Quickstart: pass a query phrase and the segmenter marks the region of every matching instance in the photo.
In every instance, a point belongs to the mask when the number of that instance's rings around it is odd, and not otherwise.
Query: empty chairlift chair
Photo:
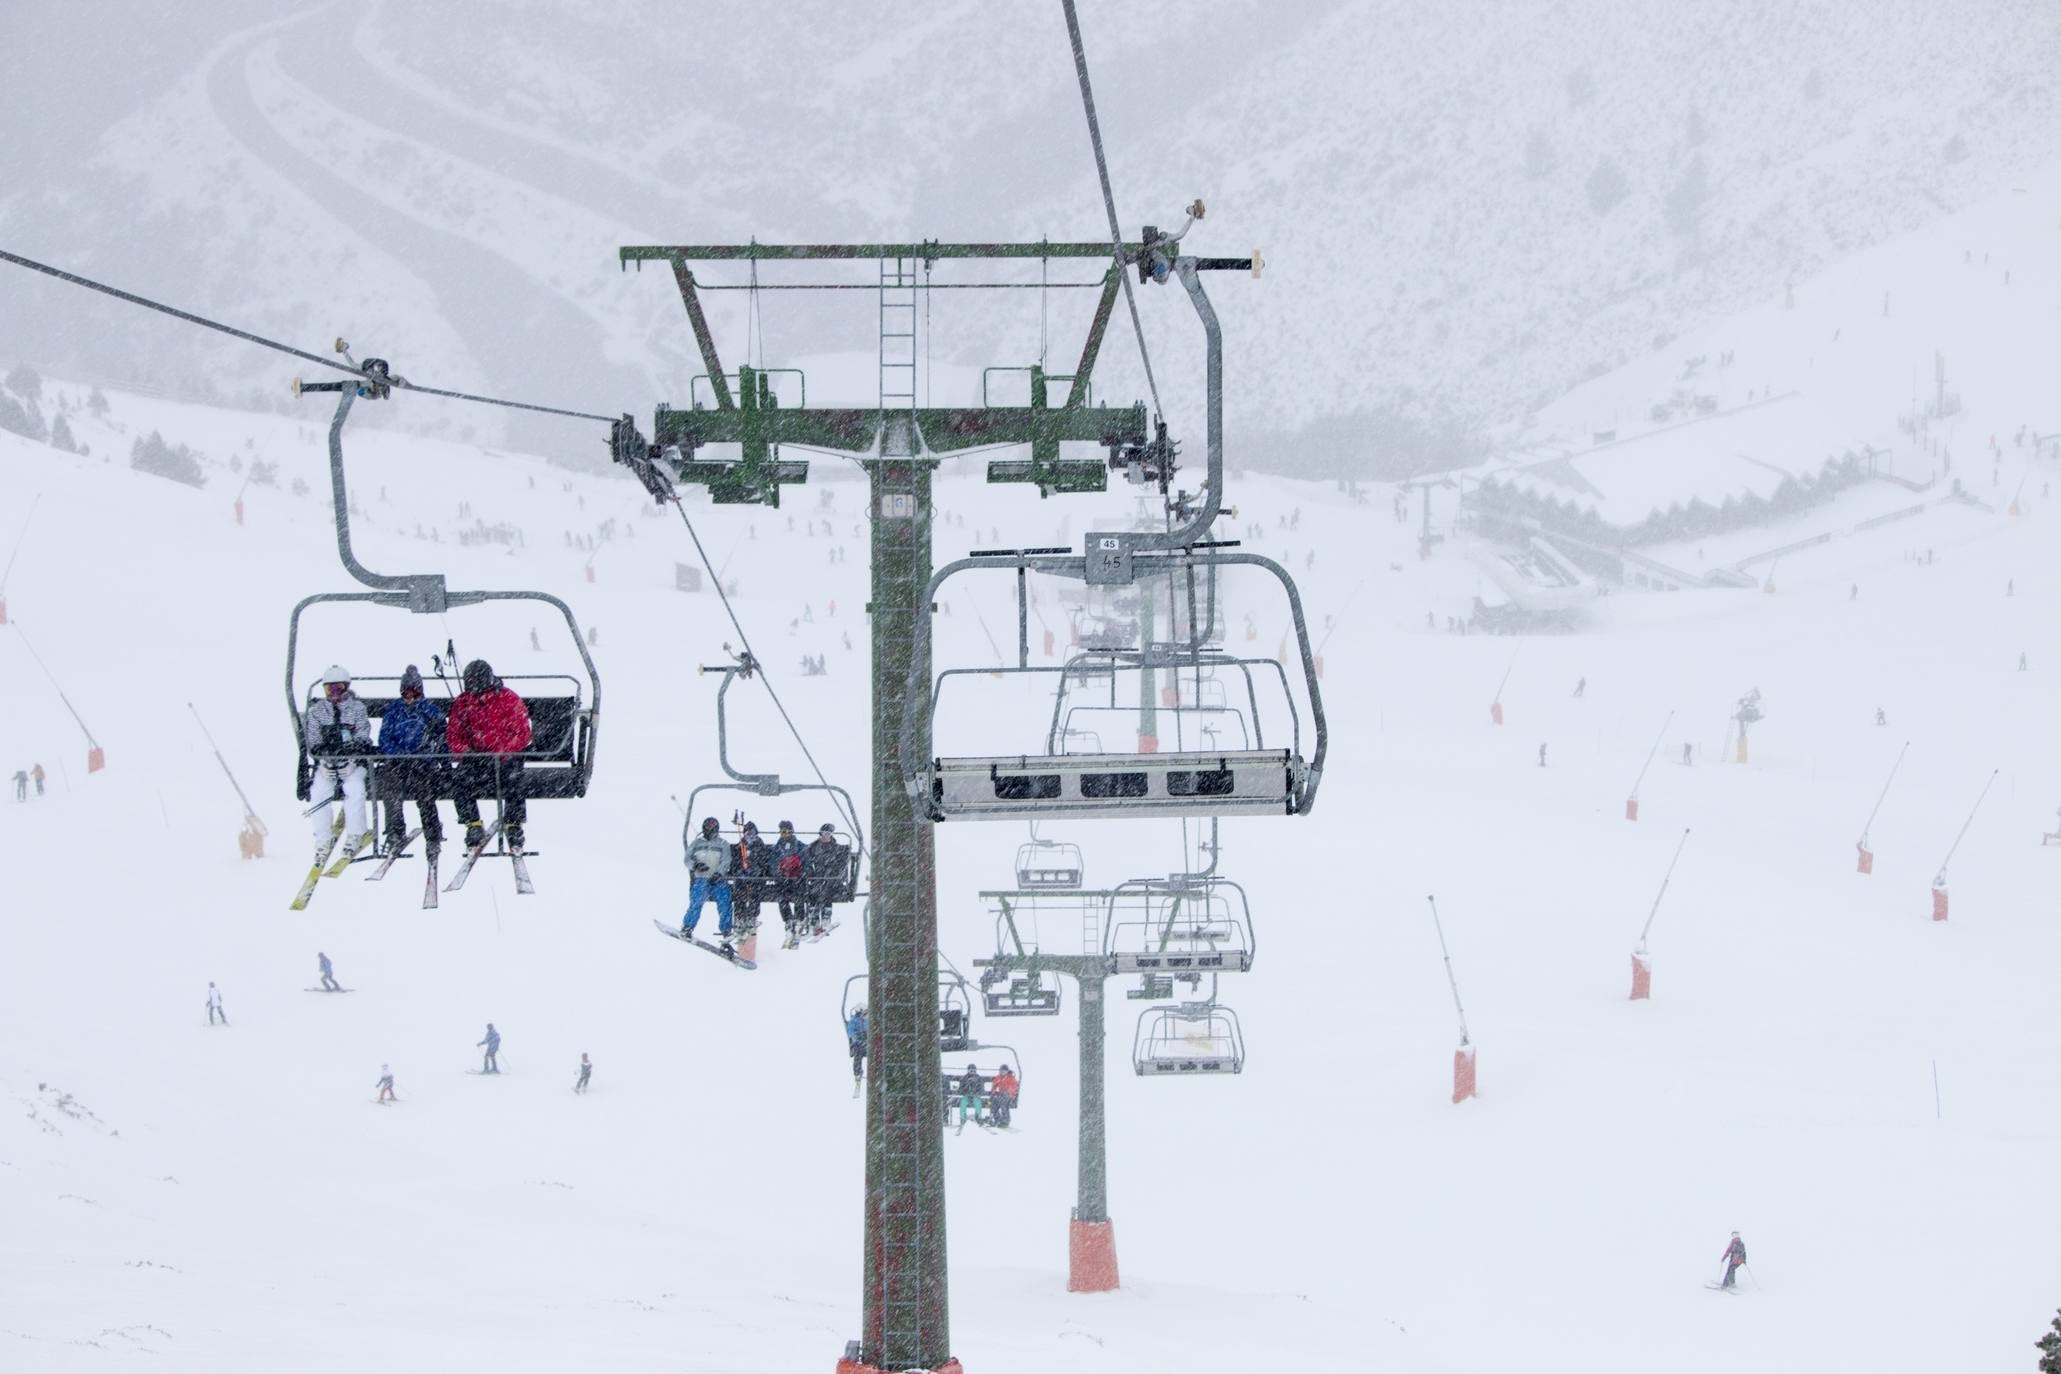
[[[1132,1058],[1135,1072],[1144,1077],[1235,1074],[1243,1072],[1245,1051],[1239,1018],[1231,1008],[1211,1002],[1149,1008],[1142,1013],[1135,1033]]]
[[[1103,952],[1113,974],[1177,975],[1250,971],[1255,950],[1249,905],[1241,885],[1216,875],[1165,879],[1135,879],[1111,890],[1105,923]]]

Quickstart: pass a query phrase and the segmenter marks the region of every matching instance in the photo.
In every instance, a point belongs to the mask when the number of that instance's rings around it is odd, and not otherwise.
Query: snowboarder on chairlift
[[[525,797],[506,795],[503,785],[517,781],[522,770],[518,755],[529,747],[532,733],[528,709],[518,694],[504,685],[486,661],[476,659],[464,666],[461,693],[452,703],[446,728],[448,752],[456,757],[459,787],[454,802],[458,820],[466,826],[467,849],[480,849],[486,841],[480,818],[479,798],[490,790],[500,799],[504,838],[515,853],[524,849]]]
[[[325,952],[318,951],[318,965],[322,990],[330,992],[339,992],[344,991],[334,977],[332,962]]]
[[[761,905],[772,871],[771,847],[762,839],[754,822],[746,821],[743,825],[740,839],[732,848],[732,864],[730,878],[733,896],[734,926],[739,939],[749,939],[756,933]]]
[[[367,771],[364,759],[374,751],[370,718],[366,708],[351,689],[351,676],[344,667],[332,664],[321,679],[323,698],[309,706],[303,721],[304,745],[317,766],[310,784],[311,795],[322,798],[311,814],[312,831],[318,855],[329,849],[334,831],[330,805],[340,797],[343,802],[343,855],[348,858],[372,838],[366,815]]]
[[[1010,1116],[1016,1101],[1020,1082],[1009,1065],[1004,1063],[993,1080],[990,1099],[992,1124],[1000,1128],[1007,1128],[1010,1124]]]
[[[588,1089],[591,1077],[592,1067],[588,1054],[583,1051],[576,1081],[572,1090],[577,1094],[585,1094]]]
[[[437,775],[444,767],[437,757],[446,750],[447,719],[442,705],[424,696],[424,681],[417,665],[407,664],[399,683],[399,699],[387,707],[381,718],[378,747],[383,759],[378,788],[387,805],[385,831],[390,849],[398,849],[406,837],[405,802],[416,800],[429,856],[434,859],[440,849],[443,835],[436,797]]]
[[[1726,1271],[1720,1287],[1729,1289],[1735,1286],[1737,1270],[1746,1263],[1747,1253],[1738,1231],[1734,1230],[1731,1234],[1730,1240],[1721,1258],[1726,1264]]]
[[[706,817],[702,823],[700,832],[687,843],[685,861],[691,875],[689,903],[683,916],[682,933],[691,940],[704,903],[712,899],[717,909],[720,936],[727,945],[733,929],[733,896],[727,877],[732,857],[731,847],[721,839],[719,823],[715,817]]]
[[[501,1042],[501,1036],[492,1023],[487,1023],[485,1037],[482,1041],[476,1043],[476,1047],[484,1047],[483,1066],[481,1072],[487,1074],[499,1073],[497,1061],[498,1052]]]
[[[807,847],[803,854],[804,896],[804,918],[810,934],[819,937],[827,932],[831,917],[830,910],[835,889],[842,884],[848,868],[847,850],[836,839],[833,825],[826,823],[819,828],[818,838]]]
[[[791,821],[783,820],[779,822],[777,838],[771,847],[770,856],[774,881],[773,887],[786,935],[782,948],[792,949],[798,946],[803,914],[802,891],[803,885],[804,847],[797,837]]]
[[[848,1050],[851,1055],[855,1097],[864,1073],[864,1065],[868,1052],[868,1016],[866,1008],[862,1006],[853,1011],[846,1023]]]

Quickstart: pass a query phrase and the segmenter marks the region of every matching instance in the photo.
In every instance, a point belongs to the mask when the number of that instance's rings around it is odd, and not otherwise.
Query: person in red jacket
[[[1730,1240],[1721,1258],[1727,1265],[1720,1287],[1728,1289],[1735,1287],[1737,1270],[1746,1263],[1746,1250],[1740,1237],[1740,1233],[1736,1230],[1731,1233]]]
[[[501,818],[506,841],[518,853],[524,846],[525,797],[505,795],[504,786],[520,776],[520,754],[530,745],[531,724],[527,707],[518,694],[505,686],[483,659],[468,662],[462,676],[462,692],[450,705],[447,728],[447,747],[456,764],[457,786],[454,801],[457,817],[466,827],[467,848],[480,849],[486,841],[477,799],[489,791],[501,799]]]

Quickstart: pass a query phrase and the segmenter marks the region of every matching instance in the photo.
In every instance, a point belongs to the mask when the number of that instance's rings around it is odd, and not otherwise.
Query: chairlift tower
[[[1221,483],[1220,361],[1198,271],[1258,271],[1256,258],[1178,259],[1178,237],[1147,228],[1141,242],[766,244],[624,247],[620,263],[669,265],[700,351],[712,407],[658,408],[648,442],[627,415],[615,423],[611,451],[661,501],[673,500],[675,483],[704,484],[717,504],[779,504],[781,487],[807,481],[808,464],[780,457],[783,442],[850,454],[869,477],[872,734],[872,900],[868,934],[869,1060],[862,1335],[838,1366],[846,1374],[891,1370],[958,1371],[950,1342],[937,1005],[937,940],[934,818],[908,785],[907,759],[930,759],[929,720],[911,724],[904,704],[917,683],[931,682],[932,477],[941,458],[978,445],[1028,444],[1029,459],[989,461],[988,481],[1031,483],[1043,494],[1105,491],[1111,470],[1167,488],[1172,452],[1163,425],[1148,430],[1145,406],[1090,406],[1089,383],[1126,270],[1164,282],[1179,273],[1211,333],[1212,480]],[[700,297],[704,289],[734,289],[696,279],[696,263],[866,263],[878,269],[883,339],[907,325],[909,282],[940,262],[1012,262],[1102,264],[1098,307],[1072,375],[1054,376],[1033,368],[1030,405],[943,407],[918,405],[917,386],[894,372],[884,343],[881,393],[871,409],[781,404],[765,370],[745,367],[726,375]],[[1064,443],[1100,443],[1107,459],[1065,457]],[[736,460],[700,457],[709,444],[739,445]],[[1049,402],[1055,381],[1069,385],[1062,404]],[[1019,553],[1009,560],[1021,569],[1043,570]]]

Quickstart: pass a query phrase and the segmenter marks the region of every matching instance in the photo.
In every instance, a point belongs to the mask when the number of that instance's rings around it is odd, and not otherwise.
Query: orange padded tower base
[[[1119,1274],[1112,1221],[1086,1222],[1071,1218],[1069,1225],[1069,1265],[1068,1292],[1114,1292],[1119,1286]]]

